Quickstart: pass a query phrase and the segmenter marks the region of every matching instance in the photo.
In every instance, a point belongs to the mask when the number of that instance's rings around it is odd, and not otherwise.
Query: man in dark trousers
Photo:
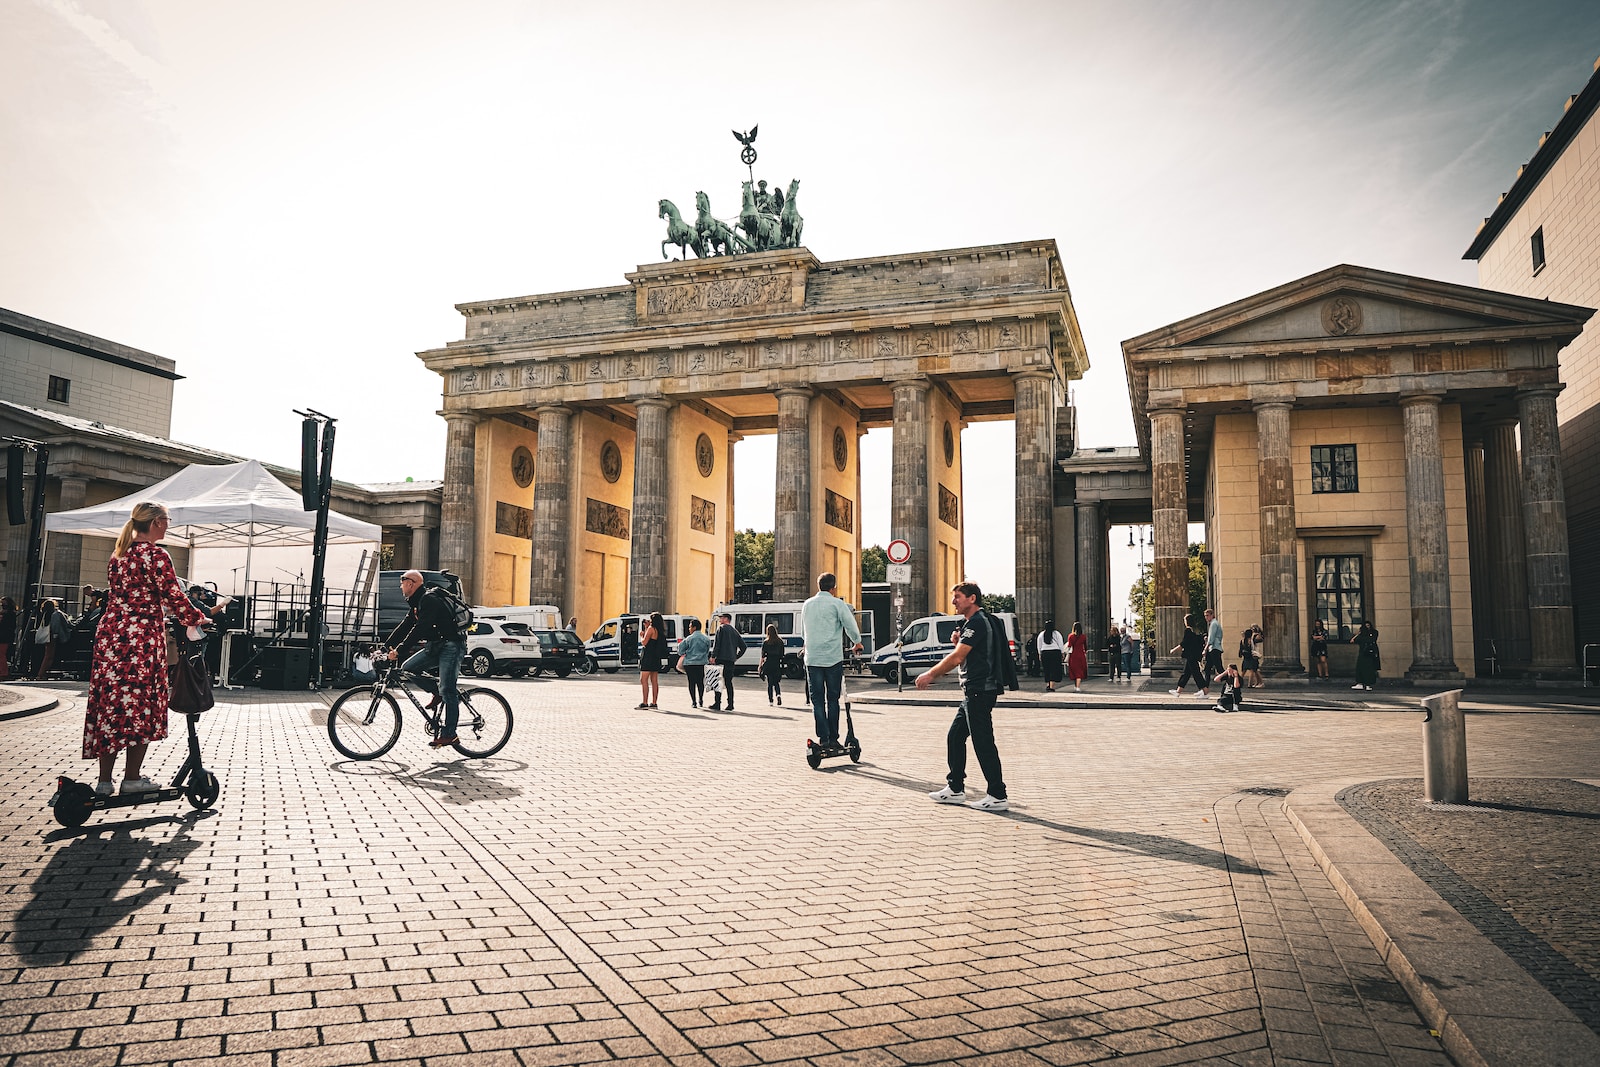
[[[418,685],[433,695],[444,697],[445,714],[437,737],[430,742],[431,747],[440,748],[458,743],[459,700],[458,675],[467,650],[465,636],[457,626],[453,607],[437,587],[428,587],[420,571],[408,570],[401,577],[400,586],[410,608],[405,618],[387,638],[390,659],[403,659],[403,669],[414,676]],[[439,683],[421,672],[434,668],[439,670]],[[422,644],[422,650],[404,659],[411,646]]]
[[[733,669],[737,660],[746,650],[746,644],[743,638],[732,625],[732,615],[725,612],[719,616],[720,622],[713,641],[712,659],[721,667],[722,686],[727,696],[727,710],[731,712],[734,708]],[[721,710],[722,693],[719,689],[710,710]]]
[[[984,811],[1007,811],[1008,797],[993,731],[992,710],[1001,691],[1018,687],[1004,627],[980,607],[981,591],[977,583],[963,582],[953,586],[951,599],[954,611],[966,620],[955,639],[955,648],[936,665],[916,679],[917,689],[928,689],[932,680],[957,668],[965,697],[947,734],[948,785],[928,795],[938,804],[963,804]],[[968,738],[987,781],[987,796],[968,804],[964,787]]]

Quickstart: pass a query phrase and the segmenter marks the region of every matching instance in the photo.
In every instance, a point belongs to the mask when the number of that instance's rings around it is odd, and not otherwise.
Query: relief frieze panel
[[[853,516],[853,501],[829,489],[825,493],[825,523],[847,533],[854,533]]]
[[[690,521],[690,526],[692,530],[714,535],[716,531],[716,502],[706,500],[696,496],[691,496]]]
[[[629,540],[631,536],[629,509],[587,497],[586,504],[585,529],[590,532],[623,540]]]
[[[793,304],[794,279],[786,272],[748,277],[710,280],[699,282],[650,286],[645,291],[645,313],[651,317],[664,317],[701,315],[747,308],[787,307]]]
[[[938,502],[939,515],[941,522],[955,529],[960,529],[960,519],[959,498],[942,483],[939,485]]]

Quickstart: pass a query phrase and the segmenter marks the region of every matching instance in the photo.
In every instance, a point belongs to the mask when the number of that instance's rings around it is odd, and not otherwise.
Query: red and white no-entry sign
[[[911,547],[908,542],[902,539],[895,539],[887,546],[886,553],[889,562],[896,564],[903,564],[909,561],[911,554]]]

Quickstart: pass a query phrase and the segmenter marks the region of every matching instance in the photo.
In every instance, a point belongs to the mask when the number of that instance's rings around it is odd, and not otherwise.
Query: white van
[[[639,636],[649,616],[631,613],[608,619],[601,623],[586,644],[587,650],[596,667],[614,674],[624,666],[636,667],[639,660]],[[668,649],[667,670],[675,667],[679,642],[688,632],[688,623],[693,616],[663,613],[663,627]]]
[[[515,605],[498,607],[472,606],[474,620],[506,621],[523,623],[532,630],[550,630],[561,629],[564,625],[559,607],[552,605]]]
[[[923,616],[907,625],[900,635],[899,641],[886,643],[872,658],[869,665],[872,674],[894,683],[903,663],[907,681],[932,667],[954,650],[955,636],[965,622],[964,616],[949,614]],[[1017,633],[1016,614],[1011,612],[997,612],[992,617],[1001,622],[1007,636],[1010,655],[1015,663],[1021,648]]]
[[[716,614],[726,612],[732,615],[734,627],[746,641],[746,652],[738,659],[736,670],[755,670],[759,664],[767,625],[774,625],[786,646],[785,675],[798,680],[805,677],[803,626],[802,622],[803,602],[783,603],[729,604],[718,606]],[[862,631],[864,649],[872,649],[872,614],[867,612],[853,611],[858,627]]]

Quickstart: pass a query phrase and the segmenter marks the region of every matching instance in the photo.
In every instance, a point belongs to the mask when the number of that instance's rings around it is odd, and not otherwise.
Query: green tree
[[[1129,608],[1133,615],[1135,628],[1144,640],[1152,640],[1155,632],[1155,609],[1153,585],[1153,563],[1146,563],[1137,582],[1131,587]],[[1207,549],[1203,543],[1191,543],[1188,548],[1189,612],[1199,618],[1205,609],[1207,601],[1206,571],[1199,555]]]
[[[759,531],[749,529],[742,531],[736,530],[734,534],[734,579],[736,583],[749,582],[772,582],[774,572],[774,548],[775,540],[773,531]]]
[[[980,597],[980,604],[983,609],[989,612],[1015,612],[1015,596],[1011,594],[985,594]]]
[[[863,549],[861,560],[861,579],[862,583],[873,582],[886,582],[886,569],[888,565],[887,553],[881,545],[873,545]]]

